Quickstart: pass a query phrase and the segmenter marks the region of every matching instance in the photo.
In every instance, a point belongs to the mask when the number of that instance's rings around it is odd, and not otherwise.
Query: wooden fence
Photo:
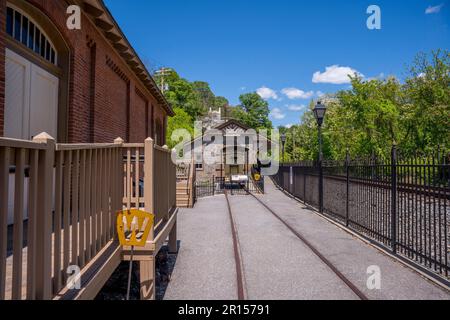
[[[171,153],[168,149],[155,146],[152,140],[148,139],[142,144],[124,144],[120,138],[109,144],[55,144],[53,138],[41,133],[32,141],[0,138],[0,299],[91,299],[95,296],[121,261],[130,258],[126,247],[123,251],[116,240],[115,225],[116,212],[125,208],[139,208],[156,214],[156,225],[149,238],[148,245],[140,253],[142,299],[154,299],[154,257],[170,234],[170,249],[176,252],[176,169],[171,160]],[[81,273],[79,279],[72,276],[78,269]]]

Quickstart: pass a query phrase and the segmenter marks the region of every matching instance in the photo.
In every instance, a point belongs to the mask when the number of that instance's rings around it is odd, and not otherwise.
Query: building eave
[[[74,0],[91,19],[96,27],[105,37],[110,43],[118,55],[125,61],[129,68],[136,76],[144,87],[153,95],[170,117],[175,115],[175,114],[171,106],[163,94],[146,67],[126,37],[118,24],[105,4],[103,0]]]

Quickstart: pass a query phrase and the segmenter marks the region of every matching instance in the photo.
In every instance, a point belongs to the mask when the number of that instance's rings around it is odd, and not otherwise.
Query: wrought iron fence
[[[251,176],[246,182],[235,182],[230,180],[223,177],[212,177],[212,178],[196,181],[195,186],[195,194],[197,199],[199,198],[212,196],[222,194],[227,190],[230,194],[235,195],[245,195],[250,192],[255,193],[264,193],[264,177],[262,177],[256,182]]]
[[[282,165],[279,172],[273,179],[283,189],[305,203],[318,208],[324,214],[371,240],[375,243],[388,249],[406,261],[414,263],[424,271],[443,280],[448,284],[450,267],[450,168],[447,156],[437,154],[430,156],[401,157],[394,146],[391,159],[381,160],[376,158],[352,160],[348,157],[345,161],[325,161],[321,164],[316,162],[304,162]]]

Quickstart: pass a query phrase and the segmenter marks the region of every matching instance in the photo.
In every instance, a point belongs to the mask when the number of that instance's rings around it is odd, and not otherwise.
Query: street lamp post
[[[282,156],[281,167],[284,167],[285,155],[285,148],[286,138],[287,140],[286,134],[283,133],[281,136],[282,150]],[[282,171],[282,179],[281,177],[282,182],[282,186],[285,186],[284,181],[284,171]]]
[[[319,150],[319,210],[322,214],[324,210],[323,199],[323,161],[322,138],[322,131],[321,131],[326,112],[326,106],[319,101],[314,109],[314,114],[317,121],[318,127]]]
[[[285,161],[285,147],[286,141],[287,139],[286,134],[282,134],[281,136],[282,148],[282,163],[286,162]]]

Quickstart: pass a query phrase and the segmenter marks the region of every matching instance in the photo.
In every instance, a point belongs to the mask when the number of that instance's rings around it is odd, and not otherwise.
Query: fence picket
[[[72,202],[71,209],[71,237],[72,235],[71,245],[72,249],[71,250],[72,255],[71,260],[71,265],[79,265],[78,256],[78,240],[79,218],[79,185],[80,163],[79,165],[80,157],[80,151],[76,150],[74,153],[73,168],[71,197]]]
[[[29,203],[27,231],[27,296],[27,300],[35,300],[35,274],[36,252],[35,248],[36,244],[36,230],[37,208],[37,204],[38,172],[39,150],[30,150],[29,189]]]
[[[56,164],[55,187],[55,204],[54,227],[54,264],[53,268],[54,272],[54,291],[57,292],[62,288],[62,282],[61,259],[61,235],[63,207],[63,198],[62,194],[63,180],[63,175],[64,153],[59,151],[56,156]]]
[[[171,161],[171,151],[166,148],[156,147],[150,139],[144,144],[127,145],[117,140],[112,144],[57,144],[48,134],[40,134],[31,142],[4,138],[0,138],[0,300],[7,298],[21,299],[25,296],[29,299],[51,299],[61,292],[68,278],[67,269],[71,263],[82,268],[89,264],[95,257],[115,235],[115,212],[121,209],[123,205],[141,207],[142,203],[157,214],[157,221],[168,221],[176,203],[176,167]],[[11,207],[9,196],[14,193],[13,205],[14,219],[12,239],[8,239],[8,208]],[[8,240],[12,240],[12,279],[6,277],[6,271]],[[26,244],[28,248],[24,251],[24,222],[27,217],[24,213],[28,213]],[[140,183],[141,175],[148,187],[143,189]],[[10,190],[10,176],[14,179],[14,190]],[[175,233],[171,231],[171,240],[173,244]],[[153,188],[157,180],[161,188]],[[132,149],[135,155],[135,159],[130,158]],[[123,156],[125,150],[126,156],[125,163]]]
[[[335,189],[325,190],[324,195],[324,214],[385,248],[391,249],[394,253],[439,280],[443,277],[447,280],[450,269],[448,247],[448,224],[450,196],[450,165],[444,161],[439,161],[439,156],[426,157],[422,156],[407,157],[397,156],[397,149],[394,145],[390,160],[381,161],[375,157],[365,160],[351,160],[348,156],[343,166],[340,161],[324,161],[324,189],[329,188],[333,183]],[[274,179],[279,186],[289,192],[289,186],[286,182],[291,166],[293,166],[294,186],[297,180],[304,183],[303,192],[295,192],[294,196],[314,207],[320,208],[320,201],[315,201],[315,187],[319,181],[318,165],[306,161],[291,165],[283,164]],[[346,194],[345,200],[334,199],[333,194]]]
[[[10,157],[11,149],[8,147],[0,147],[0,216],[0,300],[5,300],[6,276],[6,269],[7,247],[7,229],[8,207],[9,185],[9,173]]]
[[[23,245],[24,201],[25,159],[25,149],[17,149],[15,153],[16,158],[15,179],[14,202],[14,214],[13,237],[13,254],[14,258],[13,260],[12,283],[12,300],[18,300],[22,299],[22,269],[23,249]]]

